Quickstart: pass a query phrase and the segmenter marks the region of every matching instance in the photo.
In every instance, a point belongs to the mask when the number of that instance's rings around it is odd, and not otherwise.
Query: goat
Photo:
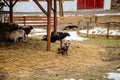
[[[78,28],[78,26],[74,25],[70,25],[66,26],[63,30],[72,29]]]
[[[19,27],[20,31],[22,28],[25,32],[28,38],[28,35],[31,31],[33,28],[32,26],[21,26]]]
[[[62,53],[63,56],[65,54],[68,55],[67,52],[70,44],[69,40],[67,41],[63,41],[62,39],[62,43],[61,48],[58,48],[58,50],[61,54]]]
[[[57,40],[61,40],[60,41],[66,37],[71,35],[70,34],[65,32],[57,32],[56,36],[55,34],[54,36],[53,32],[51,32],[51,37],[50,38],[52,43],[56,42]],[[43,41],[47,41],[47,35],[44,35],[42,39]]]
[[[18,42],[19,38],[22,38],[24,41],[26,36],[25,35],[25,31],[23,30],[15,30],[11,32],[6,32],[6,39],[9,40],[13,40],[14,42]]]

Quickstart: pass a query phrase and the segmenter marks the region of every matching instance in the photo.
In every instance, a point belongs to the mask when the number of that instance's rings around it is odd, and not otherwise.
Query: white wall
[[[77,11],[77,0],[72,0],[74,1],[64,1],[63,4],[64,11]]]
[[[111,8],[111,0],[104,0],[104,10],[110,10]]]

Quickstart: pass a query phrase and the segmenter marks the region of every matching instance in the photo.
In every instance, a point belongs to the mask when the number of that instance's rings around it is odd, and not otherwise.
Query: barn
[[[64,11],[75,11],[83,9],[97,9],[110,10],[111,8],[111,1],[113,0],[64,0],[63,2],[62,0],[63,6]],[[19,3],[18,1],[14,7],[14,12],[43,12],[41,11],[40,10],[37,5],[32,1],[34,0],[21,0]],[[47,5],[46,1],[42,0],[39,1],[44,8],[47,9]],[[59,3],[57,0],[57,7],[58,9],[56,10],[59,10]],[[5,6],[5,10],[7,10],[10,8],[6,7]]]

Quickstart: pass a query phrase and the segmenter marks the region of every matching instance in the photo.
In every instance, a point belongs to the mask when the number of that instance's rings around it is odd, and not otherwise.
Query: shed
[[[57,24],[56,25],[57,21],[57,13],[56,12],[57,10],[56,5],[57,7],[56,0],[54,0],[54,5],[53,3],[54,7],[53,9],[52,7],[52,3],[51,5],[52,1],[53,0],[46,0],[47,5],[47,9],[45,10],[41,5],[38,0],[33,0],[35,4],[40,8],[38,9],[42,9],[41,10],[47,17],[47,51],[50,51],[50,36],[51,22],[51,10],[53,10],[54,16],[54,34],[56,34],[56,30]],[[13,13],[14,9],[13,9],[15,5],[18,1],[23,1],[21,0],[7,0],[9,1],[3,0],[6,4],[8,7],[10,12],[9,15],[10,19],[10,23],[13,23]],[[23,6],[21,5],[20,5],[21,7]],[[30,9],[30,8],[29,7],[29,9]]]

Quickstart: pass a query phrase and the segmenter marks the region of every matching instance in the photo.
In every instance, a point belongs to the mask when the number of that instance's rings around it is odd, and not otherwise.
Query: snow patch
[[[87,38],[80,37],[77,33],[76,31],[69,31],[71,32],[67,32],[71,35],[65,38],[67,40],[74,41],[72,40],[77,41],[83,41],[87,39]],[[44,35],[48,34],[46,32],[46,30],[39,28],[34,28],[28,36],[30,37],[35,36]]]
[[[120,15],[120,13],[104,13],[102,14],[94,14],[97,16],[102,16],[113,15]]]
[[[120,80],[120,73],[114,73],[110,72],[112,73],[107,73],[108,76],[106,77],[109,79]]]
[[[89,34],[94,34],[103,35],[107,35],[107,29],[103,28],[99,28],[97,27],[89,30]],[[109,35],[120,35],[120,31],[118,30],[109,30]],[[87,34],[87,30],[81,30],[78,32],[82,33]]]
[[[46,35],[46,33],[47,35],[46,30],[39,28],[35,28],[33,29],[32,29],[30,34],[27,36],[29,37],[42,35]]]
[[[76,31],[72,31],[67,33],[71,34],[69,35],[71,36],[67,36],[65,39],[67,40],[76,41],[83,41],[87,39],[87,38],[80,37],[77,33]]]
[[[119,69],[116,70],[119,71],[120,71],[120,67]]]

